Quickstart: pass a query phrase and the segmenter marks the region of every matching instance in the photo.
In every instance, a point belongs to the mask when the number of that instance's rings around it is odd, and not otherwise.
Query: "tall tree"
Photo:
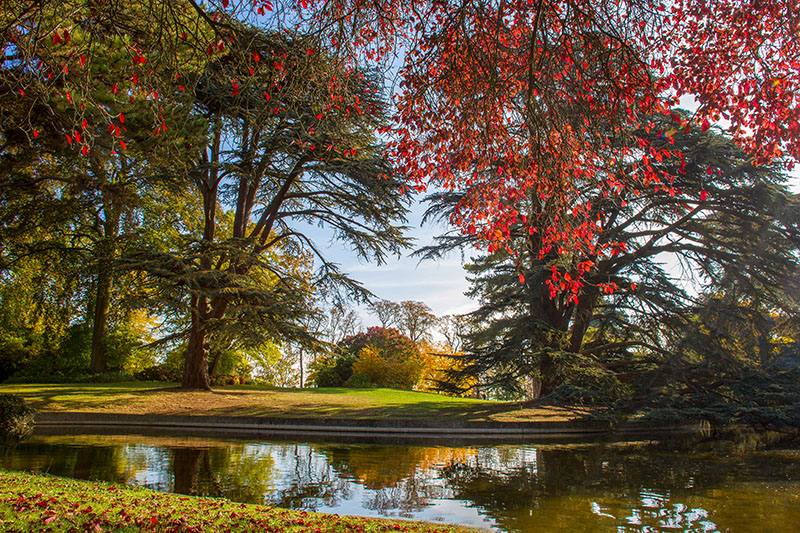
[[[8,235],[13,234],[16,246],[7,250],[8,260],[13,261],[13,255],[36,253],[37,249],[45,251],[52,245],[42,238],[54,236],[81,261],[81,266],[91,277],[92,294],[86,294],[87,316],[85,320],[92,328],[91,371],[100,372],[107,370],[106,341],[114,283],[121,273],[117,262],[124,241],[132,241],[137,234],[142,204],[151,203],[154,195],[165,201],[177,186],[165,174],[164,170],[178,153],[177,149],[163,150],[163,144],[153,142],[150,135],[129,134],[130,149],[120,154],[115,149],[115,140],[107,138],[97,131],[97,121],[86,111],[82,130],[73,132],[67,141],[45,121],[30,144],[23,136],[17,120],[8,120],[0,132],[5,148],[1,156],[4,170],[0,175],[0,187],[5,205],[13,205],[24,213],[23,217],[6,210],[0,218],[0,231]],[[98,75],[117,60],[117,52],[107,49],[104,57],[96,46],[94,62],[85,68],[87,76]],[[127,116],[127,125],[140,133],[142,122],[150,121],[134,107]],[[87,87],[97,101],[111,104],[113,98],[100,83]],[[84,136],[97,137],[91,151],[79,156],[71,144],[83,142]],[[64,103],[57,100],[41,103],[37,110],[43,114],[48,108],[63,112]],[[46,198],[51,210],[45,214],[35,212]],[[188,129],[180,131],[182,139],[189,135]],[[5,108],[11,116],[14,105]],[[126,122],[125,114],[120,114],[119,120]],[[171,131],[163,136],[175,139]],[[36,232],[44,226],[49,228],[43,232]]]
[[[256,304],[265,327],[280,341],[312,341],[299,325],[311,309],[304,281],[268,258],[269,250],[281,248],[286,253],[310,253],[321,266],[314,282],[318,287],[337,286],[355,296],[364,294],[362,287],[331,263],[308,231],[309,224],[323,226],[350,245],[358,256],[382,262],[388,253],[398,252],[406,243],[399,221],[404,220],[405,202],[400,195],[400,182],[384,159],[374,132],[385,123],[385,103],[368,74],[351,69],[324,53],[312,38],[241,27],[231,48],[238,52],[209,66],[197,82],[195,92],[197,110],[208,123],[208,142],[196,147],[199,153],[188,173],[203,204],[203,228],[184,257],[161,257],[157,254],[147,260],[155,264],[171,261],[175,268],[162,273],[166,279],[189,288],[191,320],[183,384],[186,388],[208,388],[208,344],[214,330],[239,309]],[[266,285],[250,283],[249,277],[256,268],[271,280]]]
[[[800,88],[797,33],[800,28],[793,1],[755,2],[684,0],[667,4],[649,0],[629,0],[621,2],[560,0],[479,2],[467,0],[437,2],[353,1],[312,4],[315,16],[340,23],[330,35],[347,50],[353,27],[372,53],[382,56],[399,39],[407,51],[397,118],[397,140],[391,147],[398,163],[419,189],[431,184],[462,193],[451,220],[466,233],[480,236],[479,245],[490,252],[515,243],[509,232],[519,221],[518,200],[536,196],[556,207],[527,226],[549,229],[541,244],[566,255],[577,247],[590,252],[592,242],[583,228],[593,214],[591,209],[580,210],[584,217],[562,217],[559,209],[573,209],[579,188],[612,185],[610,195],[636,184],[643,175],[668,186],[671,176],[648,172],[647,168],[620,165],[639,150],[633,135],[645,114],[668,112],[682,95],[692,94],[700,104],[688,123],[705,128],[722,117],[730,121],[729,134],[761,164],[783,155],[800,156],[800,107],[792,95]],[[584,272],[571,271],[571,277],[580,277]]]
[[[796,252],[800,246],[800,201],[786,190],[784,175],[776,167],[754,166],[730,140],[711,132],[679,132],[683,117],[676,113],[673,117],[655,117],[640,135],[648,148],[680,150],[682,157],[650,161],[654,171],[677,176],[668,187],[643,181],[619,196],[589,190],[585,205],[591,205],[594,221],[586,229],[595,233],[593,254],[544,252],[543,231],[530,231],[524,222],[511,229],[516,255],[504,249],[476,260],[468,269],[474,274],[472,294],[480,299],[482,306],[470,316],[475,328],[466,345],[473,365],[468,372],[489,376],[499,385],[514,388],[522,376],[536,375],[541,381],[542,394],[553,392],[563,381],[567,369],[589,369],[608,385],[619,374],[636,369],[636,354],[643,350],[668,358],[675,344],[695,322],[698,288],[722,287],[735,282],[737,292],[750,301],[759,301],[764,309],[796,311],[793,293],[797,268]],[[422,251],[434,257],[446,250],[470,244],[475,238],[461,235],[443,236],[440,247]],[[523,217],[534,221],[551,206],[537,197],[518,204]],[[439,196],[431,213],[446,215],[459,199]],[[687,291],[687,275],[694,279],[695,287]],[[569,271],[583,272],[580,278],[570,277]],[[566,211],[561,216],[583,216]]]
[[[431,331],[437,320],[431,309],[424,302],[416,301],[403,301],[399,303],[397,323],[398,329],[415,343],[430,340],[431,336]]]
[[[400,302],[394,302],[387,300],[378,300],[370,304],[371,309],[381,323],[381,328],[388,328],[393,327],[416,343],[431,340],[431,331],[438,319],[424,302],[407,300]]]
[[[399,303],[388,300],[383,299],[370,302],[370,309],[374,314],[380,323],[382,328],[389,328],[397,326],[399,315]]]

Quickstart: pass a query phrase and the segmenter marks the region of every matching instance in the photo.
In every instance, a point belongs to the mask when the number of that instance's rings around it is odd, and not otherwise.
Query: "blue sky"
[[[341,265],[342,270],[358,280],[379,298],[398,302],[406,300],[421,301],[428,305],[437,316],[443,316],[449,314],[460,314],[476,309],[478,305],[464,295],[469,286],[461,262],[461,253],[455,252],[441,261],[427,261],[420,263],[418,259],[410,256],[414,249],[431,244],[436,236],[443,233],[448,229],[442,224],[420,226],[425,206],[419,203],[415,203],[409,216],[408,225],[412,228],[408,235],[415,240],[413,249],[409,250],[400,258],[390,258],[384,265],[378,266],[357,259],[345,243],[331,242],[325,236],[322,242],[328,246],[326,251],[328,258]],[[359,313],[365,326],[376,325],[377,321],[364,309],[360,309]]]

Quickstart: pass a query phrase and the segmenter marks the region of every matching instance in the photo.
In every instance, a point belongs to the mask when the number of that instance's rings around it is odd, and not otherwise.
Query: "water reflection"
[[[28,441],[1,449],[0,465],[7,469],[47,471],[55,475],[133,483],[156,489],[292,508],[371,516],[393,516],[453,522],[508,531],[765,531],[785,531],[800,522],[800,450],[715,453],[701,447],[677,449],[657,443],[461,447],[229,441],[208,439],[123,436],[64,436],[35,437]]]

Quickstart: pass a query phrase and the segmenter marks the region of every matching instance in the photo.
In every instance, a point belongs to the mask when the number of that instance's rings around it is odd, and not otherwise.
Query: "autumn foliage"
[[[393,156],[417,190],[432,186],[466,192],[450,220],[467,233],[478,235],[488,251],[514,246],[508,239],[513,226],[519,223],[542,233],[540,253],[556,252],[562,258],[552,273],[552,291],[577,294],[581,277],[601,258],[616,255],[626,243],[598,242],[603,217],[587,200],[597,192],[613,197],[630,187],[646,187],[675,196],[674,176],[657,171],[652,162],[682,156],[670,147],[657,149],[633,133],[651,127],[642,117],[656,113],[669,114],[682,97],[691,97],[698,103],[693,115],[660,137],[670,137],[720,122],[757,163],[800,155],[797,102],[793,95],[800,86],[800,68],[797,39],[798,25],[794,2],[707,2],[691,0],[669,3],[644,0],[620,1],[376,2],[320,3],[321,13],[366,28],[360,31],[375,43],[390,43],[397,35],[407,48],[398,98]],[[547,204],[536,221],[525,218],[525,203]],[[573,261],[574,253],[595,259]],[[374,44],[373,53],[380,57],[381,45]],[[717,170],[709,168],[710,180]]]
[[[204,6],[188,1],[131,8],[117,1],[98,5],[46,2],[34,11],[15,1],[4,8],[6,51],[3,92],[18,99],[18,126],[34,144],[42,129],[58,135],[86,156],[98,139],[84,132],[87,120],[107,123],[112,146],[123,151],[129,141],[122,111],[133,104],[150,107],[154,137],[170,128],[164,117],[171,98],[194,89],[198,66],[240,49],[241,56],[229,79],[231,98],[239,96],[259,60],[281,64],[281,58],[263,57],[239,45],[238,21],[318,35],[343,62],[399,74],[395,121],[389,154],[414,188],[436,187],[467,192],[451,221],[481,239],[489,251],[509,246],[510,226],[521,223],[543,234],[542,253],[554,250],[565,259],[552,276],[556,293],[570,289],[595,261],[571,262],[573,251],[605,258],[625,243],[596,243],[603,226],[587,201],[587,192],[614,195],[636,183],[669,193],[674,177],[654,170],[649,161],[681,156],[679,152],[629,142],[646,114],[668,112],[683,96],[695,99],[696,111],[674,134],[719,122],[757,163],[800,156],[800,111],[795,94],[800,88],[799,22],[792,0],[721,1],[683,0],[669,3],[652,0],[502,0],[491,2],[425,0],[256,2],[249,8],[222,0]],[[120,54],[104,79],[112,101],[101,102],[86,92],[83,73],[94,60],[96,38],[117,39]],[[535,224],[523,215],[525,202],[545,202],[551,206]],[[50,105],[41,117],[30,119],[30,112],[56,97],[63,101],[63,110]],[[358,102],[347,102],[349,113],[367,112]],[[317,119],[337,103],[333,91]]]
[[[299,249],[319,251],[305,236],[294,235],[297,220],[322,224],[347,237],[357,254],[379,261],[404,243],[398,227],[382,223],[403,213],[393,191],[433,190],[461,195],[449,219],[483,251],[507,253],[516,260],[518,283],[526,285],[524,256],[548,260],[547,294],[576,306],[586,284],[607,296],[621,289],[615,281],[589,281],[598,264],[625,253],[630,243],[602,237],[607,230],[607,205],[625,207],[628,195],[646,191],[687,200],[675,208],[678,216],[690,212],[692,203],[708,201],[712,185],[691,196],[674,185],[684,173],[684,156],[674,143],[694,129],[720,128],[744,150],[753,165],[776,163],[789,168],[800,155],[800,23],[793,0],[677,0],[669,3],[656,0],[302,0],[208,1],[103,2],[10,0],[0,13],[4,54],[0,58],[0,113],[3,146],[12,151],[74,153],[75,158],[118,157],[121,167],[160,151],[183,169],[168,168],[177,181],[198,186],[204,206],[203,234],[196,263],[205,280],[193,289],[191,355],[183,384],[207,388],[207,336],[213,323],[231,316],[231,279],[249,273],[252,259],[278,240],[294,240]],[[215,233],[217,208],[236,211],[230,239]],[[319,255],[328,276],[353,294],[360,288]],[[378,213],[365,189],[380,193],[398,208]],[[348,186],[326,186],[344,177],[359,187],[350,198],[336,198]],[[721,169],[710,164],[706,170],[710,185],[720,176]],[[522,251],[513,236],[522,232],[532,236]],[[223,288],[216,281],[220,270],[230,275]],[[674,112],[679,106],[693,109],[688,116]]]

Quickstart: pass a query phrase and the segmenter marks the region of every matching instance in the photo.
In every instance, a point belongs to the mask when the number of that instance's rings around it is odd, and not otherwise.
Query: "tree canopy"
[[[475,272],[506,271],[530,305],[527,338],[558,336],[559,351],[584,355],[592,366],[609,367],[597,354],[663,346],[666,333],[643,318],[669,308],[670,318],[684,324],[703,314],[699,302],[657,265],[658,254],[673,253],[707,281],[704,297],[738,309],[745,303],[768,312],[791,307],[782,289],[791,284],[795,243],[794,200],[779,183],[778,168],[789,169],[800,154],[800,40],[800,24],[793,1],[509,0],[258,1],[246,5],[226,0],[130,2],[38,1],[10,0],[0,14],[0,112],[3,153],[3,234],[15,239],[15,249],[80,248],[71,237],[80,227],[83,269],[97,287],[92,299],[95,370],[103,369],[103,340],[114,283],[108,271],[119,266],[148,277],[145,291],[184,313],[171,311],[173,335],[188,337],[183,385],[208,388],[210,337],[244,319],[267,339],[314,343],[304,324],[314,312],[310,291],[337,287],[353,297],[367,293],[335,265],[305,229],[323,224],[361,257],[379,262],[404,247],[405,191],[442,190],[446,215],[464,241],[492,255]],[[201,204],[201,213],[183,208],[167,241],[142,239],[141,221],[155,222],[158,197],[170,193],[176,205]],[[592,329],[598,315],[632,330]],[[313,276],[302,263],[313,259],[320,267]],[[34,208],[51,207],[47,222]],[[688,100],[692,112],[675,110]]]

